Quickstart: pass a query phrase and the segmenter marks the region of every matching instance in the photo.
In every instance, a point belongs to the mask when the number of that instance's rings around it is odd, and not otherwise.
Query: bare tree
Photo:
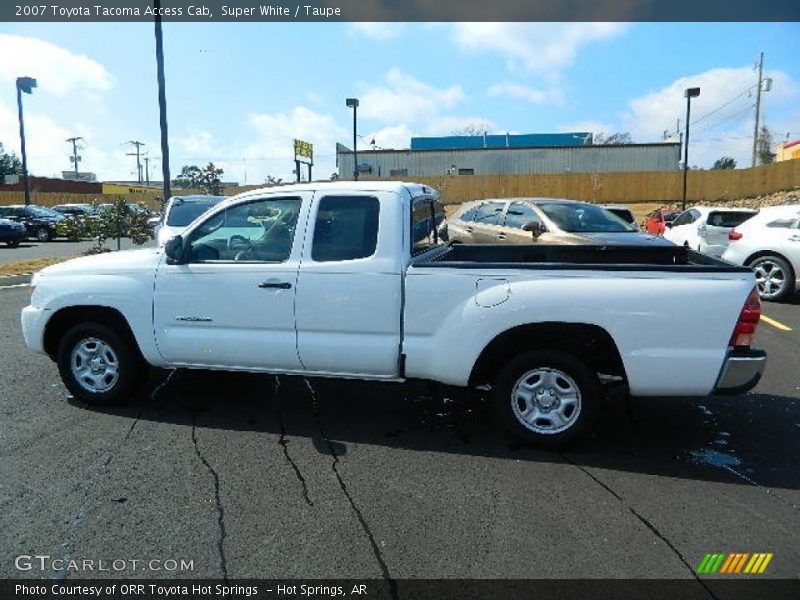
[[[599,145],[624,145],[633,143],[632,137],[629,132],[616,132],[606,136],[602,131],[594,135],[594,144]]]
[[[480,136],[487,135],[491,127],[490,123],[486,121],[477,120],[465,124],[462,128],[453,129],[451,132],[452,135],[461,136]]]

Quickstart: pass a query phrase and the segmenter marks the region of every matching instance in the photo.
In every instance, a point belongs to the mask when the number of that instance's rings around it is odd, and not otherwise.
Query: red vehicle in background
[[[648,214],[645,218],[643,225],[643,229],[648,233],[655,235],[663,235],[668,223],[672,223],[683,211],[675,208],[660,208]]]

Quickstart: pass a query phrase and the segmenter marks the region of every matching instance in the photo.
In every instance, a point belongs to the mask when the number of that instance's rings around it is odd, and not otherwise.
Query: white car
[[[724,260],[740,265],[751,266],[755,271],[758,291],[763,300],[783,300],[788,298],[800,288],[800,204],[764,208],[756,216],[735,228],[729,235],[729,246],[722,256]]]
[[[758,210],[743,208],[734,208],[695,206],[685,211],[671,223],[667,222],[663,237],[677,245],[684,245],[705,254],[717,257],[721,256],[728,244],[728,235],[736,226],[740,225],[757,214]]]
[[[183,232],[186,227],[205,212],[226,198],[225,196],[198,195],[188,195],[186,196],[173,196],[168,200],[161,219],[158,225],[157,236],[158,246],[164,246],[169,239]]]
[[[28,347],[55,359],[68,390],[91,405],[128,400],[143,380],[143,366],[262,372],[389,381],[426,380],[464,387],[491,385],[495,410],[503,423],[518,436],[548,446],[558,446],[589,432],[601,409],[604,381],[616,378],[636,396],[696,396],[717,393],[743,393],[758,384],[767,356],[751,346],[761,310],[751,269],[681,251],[673,245],[638,247],[606,245],[453,245],[446,243],[443,205],[432,188],[410,182],[316,182],[248,191],[215,207],[162,247],[77,258],[42,270],[33,277],[30,305],[22,310],[22,330]],[[669,314],[682,314],[665,329],[662,318]]]

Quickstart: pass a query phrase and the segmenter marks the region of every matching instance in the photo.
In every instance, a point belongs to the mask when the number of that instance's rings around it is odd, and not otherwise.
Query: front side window
[[[507,211],[505,221],[505,226],[508,227],[520,229],[529,222],[540,222],[540,218],[533,208],[525,204],[519,203],[512,203]]]
[[[379,223],[379,200],[374,197],[350,196],[325,196],[320,201],[314,231],[312,247],[312,260],[322,262],[353,260],[372,256],[376,251]]]
[[[284,262],[289,258],[291,251],[302,200],[293,196],[255,201],[230,207],[208,219],[191,233],[189,244],[189,262]]]

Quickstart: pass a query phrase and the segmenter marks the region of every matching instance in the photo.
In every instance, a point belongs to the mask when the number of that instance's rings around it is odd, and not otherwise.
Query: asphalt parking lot
[[[0,264],[60,256],[74,256],[84,252],[96,245],[96,241],[88,240],[75,242],[61,239],[58,239],[43,243],[33,240],[27,240],[23,242],[17,248],[9,248],[4,244],[0,244]],[[149,245],[155,245],[154,240],[143,246],[136,246],[127,238],[122,238],[120,248],[124,250],[134,248],[145,247]],[[116,249],[116,240],[109,240],[105,243],[109,248]]]
[[[615,577],[689,579],[707,552],[774,552],[765,577],[797,578],[800,573],[800,375],[800,304],[765,304],[765,313],[785,329],[762,322],[757,339],[771,356],[766,375],[754,392],[737,398],[611,400],[595,435],[570,451],[556,453],[521,447],[495,430],[481,397],[457,397],[438,389],[297,378],[196,372],[152,372],[146,390],[129,406],[97,411],[68,398],[52,362],[25,350],[18,317],[29,296],[26,288],[0,289],[0,370],[2,374],[0,466],[0,530],[4,541],[0,565],[1,577],[96,577],[97,572],[17,571],[15,556],[47,555],[53,558],[193,561],[192,569],[182,572],[126,567],[113,575],[140,577],[464,578]],[[705,576],[695,584],[711,590],[723,576]]]

